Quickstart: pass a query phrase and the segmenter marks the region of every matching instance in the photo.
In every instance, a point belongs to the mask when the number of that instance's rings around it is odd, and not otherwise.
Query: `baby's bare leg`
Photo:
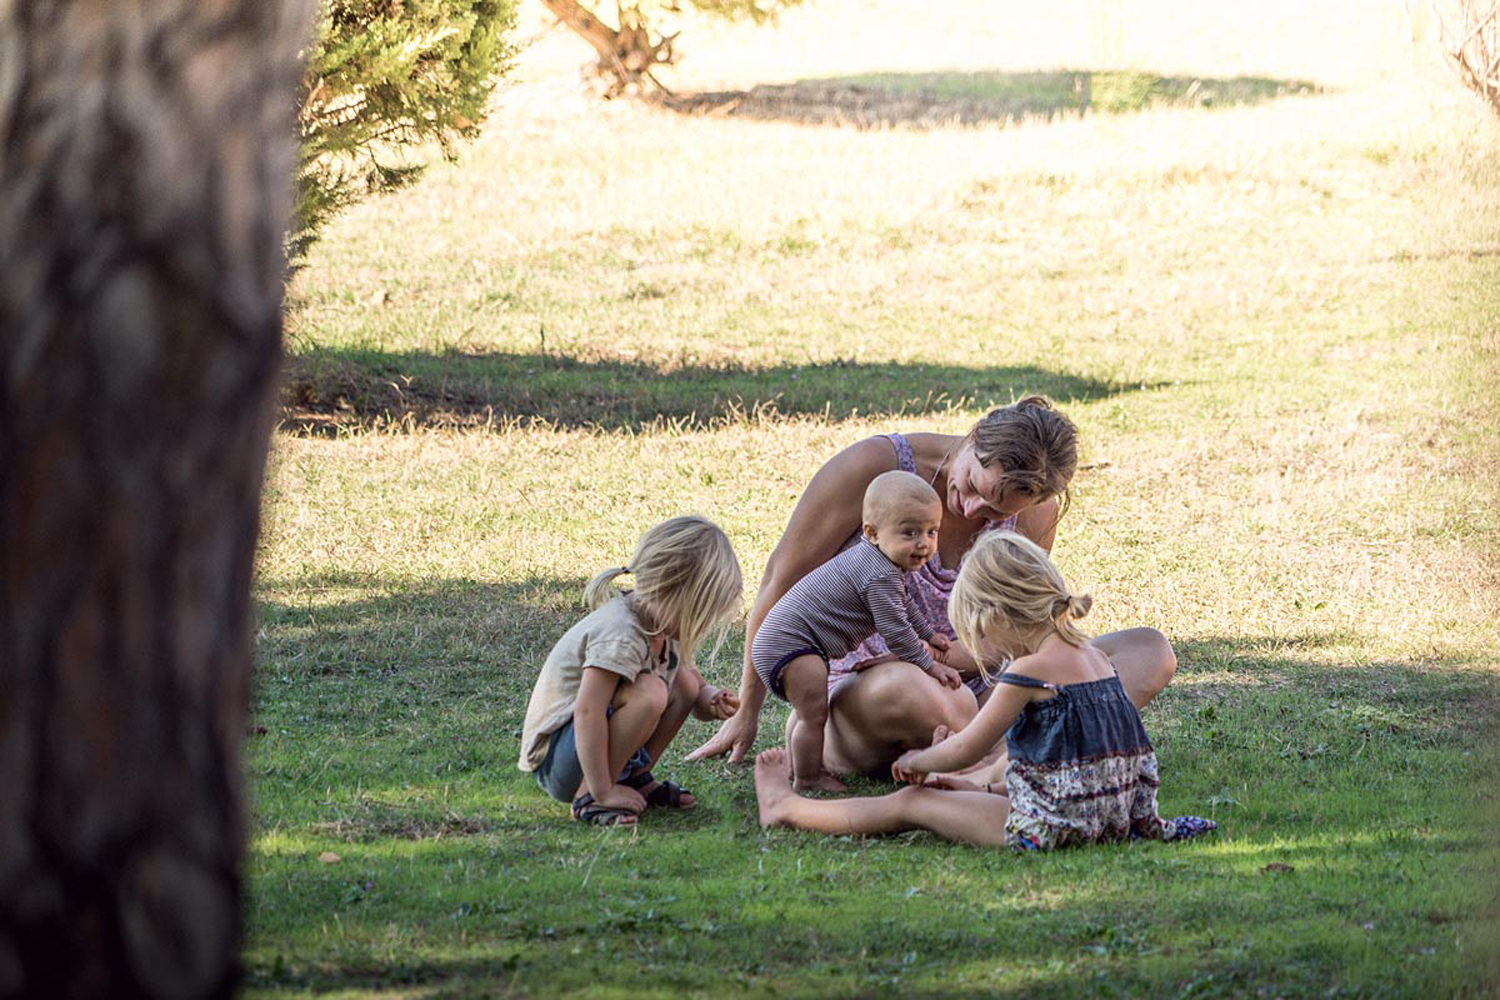
[[[795,726],[789,727],[788,750],[790,754],[793,785],[799,790],[843,791],[845,786],[825,770],[823,753],[824,731],[828,716],[827,680],[828,670],[826,662],[818,655],[804,655],[790,661],[781,673],[781,684],[798,718]]]
[[[870,835],[892,833],[915,828],[926,829],[947,839],[985,846],[1004,845],[1009,806],[1006,797],[978,792],[959,792],[909,786],[886,796],[831,799],[809,799],[795,794],[786,775],[785,751],[768,749],[756,758],[755,779],[762,826],[781,825],[834,835]]]

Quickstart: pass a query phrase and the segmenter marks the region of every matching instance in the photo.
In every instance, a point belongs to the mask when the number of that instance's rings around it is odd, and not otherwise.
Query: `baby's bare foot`
[[[808,791],[843,792],[848,790],[846,785],[831,773],[825,770],[819,773],[818,777],[811,781],[795,780],[792,786],[797,792]]]
[[[765,750],[756,757],[754,768],[754,780],[759,808],[760,825],[767,826],[777,825],[783,821],[785,802],[795,795],[788,775],[787,754],[783,748]]]

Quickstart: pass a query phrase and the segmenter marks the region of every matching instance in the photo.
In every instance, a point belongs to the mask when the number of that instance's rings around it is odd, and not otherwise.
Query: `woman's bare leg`
[[[1109,657],[1118,673],[1124,689],[1137,708],[1142,708],[1161,692],[1171,681],[1176,671],[1177,661],[1170,643],[1159,630],[1141,627],[1097,636],[1090,643]]]
[[[926,829],[946,839],[984,846],[999,846],[1005,844],[1005,825],[1010,810],[1006,797],[978,792],[947,791],[910,785],[886,796],[830,799],[810,799],[801,797],[791,788],[784,749],[766,750],[755,759],[755,782],[762,826],[780,825],[835,835],[870,835],[892,833],[915,828]]]
[[[932,732],[941,724],[956,732],[968,723],[978,711],[973,693],[965,686],[955,690],[943,686],[915,664],[892,660],[869,668],[840,683],[832,692],[824,740],[825,767],[837,773],[865,773],[886,768],[905,750],[930,746]]]

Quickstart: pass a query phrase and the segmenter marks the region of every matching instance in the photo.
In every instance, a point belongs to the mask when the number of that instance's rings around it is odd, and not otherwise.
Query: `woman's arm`
[[[753,666],[751,650],[755,632],[776,602],[802,577],[838,553],[840,546],[861,526],[864,491],[874,477],[897,466],[894,449],[885,438],[869,438],[847,447],[828,460],[812,478],[795,507],[782,536],[770,556],[747,621],[739,710],[706,742],[686,757],[693,760],[729,753],[730,763],[739,763],[753,745],[766,692]]]
[[[1061,507],[1058,497],[1051,497],[1046,500],[1022,511],[1017,516],[1016,531],[1050,553],[1055,540],[1059,514]]]
[[[998,686],[972,721],[961,730],[940,743],[922,750],[907,751],[891,767],[896,779],[920,783],[926,775],[939,772],[957,771],[977,764],[994,749],[1026,705],[1035,697],[1036,689],[1004,684]]]

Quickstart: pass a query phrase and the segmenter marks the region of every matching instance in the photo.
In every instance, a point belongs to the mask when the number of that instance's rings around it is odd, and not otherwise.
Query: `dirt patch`
[[[657,96],[652,102],[671,111],[689,115],[783,121],[809,125],[850,127],[864,129],[899,127],[926,129],[946,126],[1009,123],[1029,115],[1052,117],[1062,113],[1062,109],[1022,108],[1011,103],[978,97],[948,97],[921,91],[899,92],[873,87],[832,83],[798,83],[779,85],[759,85],[748,91],[725,91]]]
[[[311,828],[316,832],[344,841],[367,842],[382,839],[413,840],[428,840],[479,835],[490,831],[494,826],[488,819],[451,813],[439,816],[417,815],[394,809],[368,807],[360,810],[361,815],[341,817],[335,820],[314,824]]]
[[[1092,114],[1121,114],[1161,107],[1210,108],[1261,103],[1288,95],[1316,93],[1319,89],[1309,82],[1245,77],[1229,79],[1164,77],[1142,72],[1062,71],[882,74],[867,76],[758,85],[750,90],[651,95],[647,102],[682,114],[784,121],[810,125],[866,129],[900,127],[926,129],[958,125],[1008,124],[1026,120],[1048,120]]]

